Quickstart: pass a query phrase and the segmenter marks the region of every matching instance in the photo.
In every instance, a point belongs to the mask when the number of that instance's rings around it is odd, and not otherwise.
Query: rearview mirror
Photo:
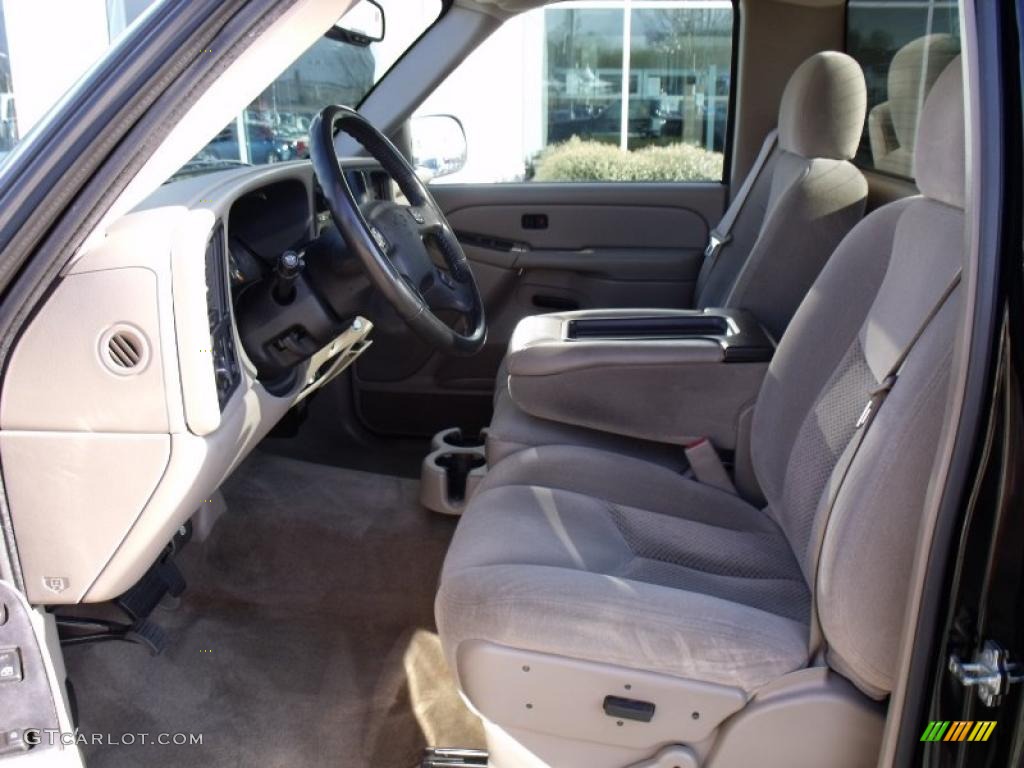
[[[351,7],[327,33],[328,37],[361,46],[367,46],[374,42],[379,42],[383,40],[385,35],[385,13],[381,5],[375,0],[360,0],[355,5]]]
[[[460,121],[452,115],[440,114],[419,116],[412,118],[409,125],[412,153],[417,176],[425,183],[436,178],[456,173],[465,166],[467,155],[467,143],[464,129]]]

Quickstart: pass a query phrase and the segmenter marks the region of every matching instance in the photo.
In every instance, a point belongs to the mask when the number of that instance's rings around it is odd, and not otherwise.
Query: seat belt
[[[702,484],[717,488],[733,495],[737,495],[737,490],[715,449],[707,437],[703,437],[692,442],[684,447],[685,454],[690,468],[696,481]]]
[[[730,242],[732,229],[750,194],[753,187],[763,170],[777,143],[778,135],[777,129],[773,129],[766,137],[750,171],[722,218],[710,234],[704,254],[705,258],[698,276],[698,292],[708,281],[716,263],[722,247]]]
[[[894,386],[912,349],[955,290],[961,279],[961,270],[957,269],[947,286],[926,315],[915,332],[893,361],[880,384],[870,391],[868,400],[855,425],[855,432],[838,459],[832,475],[838,479],[831,485],[822,522],[817,531],[811,583],[811,625],[810,654],[812,658],[824,645],[824,638],[819,618],[818,605],[818,584],[821,556],[831,516],[845,481],[868,432],[881,406]]]

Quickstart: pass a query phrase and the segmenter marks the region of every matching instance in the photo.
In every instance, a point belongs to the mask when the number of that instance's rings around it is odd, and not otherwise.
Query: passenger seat
[[[951,363],[964,312],[965,212],[965,124],[961,60],[953,59],[927,98],[914,152],[920,194],[876,209],[845,238],[805,299],[771,362],[757,401],[753,426],[754,468],[768,501],[762,507],[643,461],[581,447],[549,446],[520,452],[491,470],[460,521],[445,562],[436,604],[437,627],[457,683],[484,721],[494,765],[623,766],[875,766],[888,697],[899,681],[900,648],[910,598],[914,552],[941,436],[950,419]]]
[[[759,157],[712,236],[698,280],[696,307],[737,307],[750,311],[776,339],[780,338],[797,308],[836,246],[864,215],[868,186],[861,172],[850,161],[858,147],[866,115],[866,85],[859,63],[846,54],[827,50],[811,56],[796,69],[783,92],[777,130],[768,135]],[[669,465],[680,460],[681,448],[611,435],[534,418],[518,409],[508,392],[507,365],[503,363],[497,378],[494,414],[487,438],[488,461],[492,464],[525,447],[553,444],[572,444],[624,452]]]

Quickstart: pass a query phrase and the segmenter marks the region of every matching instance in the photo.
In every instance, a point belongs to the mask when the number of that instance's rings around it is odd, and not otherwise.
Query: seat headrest
[[[779,146],[784,150],[808,158],[851,159],[855,154],[863,131],[866,112],[866,85],[861,67],[852,57],[840,52],[826,51],[815,54],[801,64],[790,77],[782,97],[778,122]]]
[[[929,92],[938,77],[959,52],[959,43],[949,34],[933,34],[920,37],[906,44],[894,55],[888,71],[887,84],[888,103],[893,129],[900,146],[912,148],[915,144],[921,94]]]
[[[964,99],[961,60],[958,55],[943,71],[926,98],[919,123],[914,159],[915,176],[919,190],[925,196],[962,209],[965,204],[965,124]]]

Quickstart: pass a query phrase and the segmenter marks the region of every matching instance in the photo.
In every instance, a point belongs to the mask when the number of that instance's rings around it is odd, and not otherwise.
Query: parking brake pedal
[[[146,572],[143,578],[115,601],[132,619],[139,620],[148,617],[165,596],[179,597],[185,590],[186,584],[182,574],[172,560],[160,560]]]
[[[421,763],[419,768],[486,768],[489,764],[489,756],[486,751],[457,748],[436,748],[432,747],[425,750]]]
[[[166,633],[155,623],[142,618],[130,624],[107,620],[63,615],[55,615],[61,646],[67,646],[106,641],[126,641],[146,646],[152,655],[159,655],[166,647],[168,643]]]
[[[161,627],[152,621],[144,619],[135,622],[125,634],[125,640],[146,646],[154,656],[161,654],[168,644],[167,635]]]
[[[54,613],[61,644],[67,646],[106,641],[126,641],[145,646],[153,656],[162,653],[169,643],[165,630],[147,618],[166,596],[179,597],[186,589],[186,581],[172,559],[191,536],[191,526],[185,525],[165,549],[160,558],[152,565],[138,582],[110,604],[97,606],[92,616],[72,609],[68,612]]]

